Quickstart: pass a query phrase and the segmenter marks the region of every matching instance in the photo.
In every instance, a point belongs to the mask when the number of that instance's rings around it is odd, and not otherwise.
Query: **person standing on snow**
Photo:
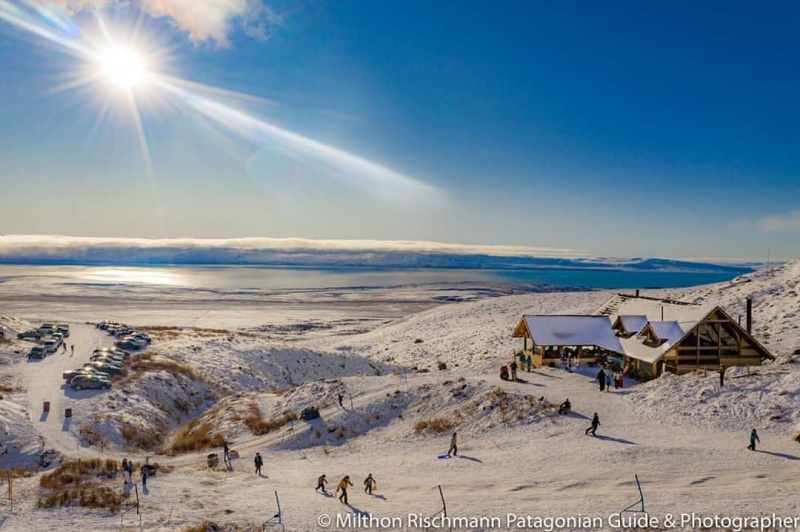
[[[364,481],[365,489],[365,493],[372,495],[374,486],[376,485],[376,483],[371,473],[370,473],[366,479]]]
[[[526,368],[527,372],[530,372],[531,371],[532,363],[532,359],[531,355],[527,355],[525,361]]]
[[[337,487],[336,492],[337,494],[341,490],[341,494],[338,499],[345,504],[348,504],[347,489],[348,486],[353,486],[350,480],[349,475],[346,475],[340,482]]]
[[[454,432],[451,438],[450,446],[448,451],[447,456],[450,457],[452,452],[452,456],[457,456],[457,434],[458,433]]]
[[[590,427],[586,429],[585,434],[588,435],[591,431],[591,433],[595,437],[597,428],[600,426],[599,415],[595,412]]]
[[[606,375],[602,368],[601,368],[597,375],[596,379],[598,380],[599,384],[599,388],[601,392],[604,391],[605,387],[606,379]]]
[[[260,454],[260,453],[257,452],[255,458],[254,457],[255,472],[256,474],[261,475],[261,469],[263,465],[263,459]]]
[[[223,449],[224,461],[227,462],[229,461],[229,446],[226,440],[223,443]]]
[[[719,374],[720,382],[720,389],[722,389],[724,385],[724,382],[725,368],[721,363],[718,370]]]
[[[318,478],[318,482],[317,486],[314,491],[316,491],[321,489],[323,494],[324,493],[328,493],[326,491],[325,485],[327,481],[325,473]]]
[[[755,428],[753,428],[750,435],[750,444],[747,448],[750,450],[755,451],[756,449],[756,442],[760,443],[760,441],[759,437]]]
[[[127,475],[128,471],[128,462],[127,458],[123,458],[121,466],[123,472],[124,484],[127,485],[128,483]]]
[[[516,370],[517,372],[517,367],[516,359],[514,359],[510,365],[511,375],[511,380],[516,381],[517,379]]]

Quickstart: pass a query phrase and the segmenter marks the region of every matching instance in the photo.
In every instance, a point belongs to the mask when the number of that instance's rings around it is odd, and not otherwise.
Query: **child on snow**
[[[760,441],[759,437],[755,428],[753,428],[750,435],[750,444],[748,447],[749,450],[755,451],[756,449],[756,442],[760,443]]]
[[[364,481],[365,489],[365,493],[372,495],[374,487],[376,483],[371,473],[370,473],[366,479]]]
[[[326,475],[324,474],[318,478],[318,482],[317,486],[314,491],[316,491],[321,489],[323,493],[327,493],[325,488],[325,484],[327,483]]]

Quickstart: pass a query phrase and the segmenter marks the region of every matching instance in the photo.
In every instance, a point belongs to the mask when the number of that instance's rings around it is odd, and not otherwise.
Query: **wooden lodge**
[[[761,365],[764,360],[775,358],[751,335],[751,305],[748,299],[747,324],[744,328],[718,306],[701,305],[639,296],[637,291],[637,295],[615,294],[592,315],[523,315],[514,329],[513,337],[523,339],[523,352],[531,357],[534,367],[560,365],[564,357],[575,363],[593,363],[599,359],[609,365],[627,369],[632,376],[642,379],[657,377],[666,371],[681,374],[699,369],[716,370],[720,367]]]

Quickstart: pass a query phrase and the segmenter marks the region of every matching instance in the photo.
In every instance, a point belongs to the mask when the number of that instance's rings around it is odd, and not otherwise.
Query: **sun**
[[[126,89],[131,89],[144,83],[148,76],[148,72],[146,62],[143,56],[133,49],[122,47],[111,47],[100,53],[100,66],[102,75],[110,82],[119,87]]]

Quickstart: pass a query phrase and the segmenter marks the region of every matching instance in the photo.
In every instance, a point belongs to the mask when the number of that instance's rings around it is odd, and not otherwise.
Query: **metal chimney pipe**
[[[746,330],[748,334],[751,334],[752,324],[752,298],[748,297],[746,300]]]

